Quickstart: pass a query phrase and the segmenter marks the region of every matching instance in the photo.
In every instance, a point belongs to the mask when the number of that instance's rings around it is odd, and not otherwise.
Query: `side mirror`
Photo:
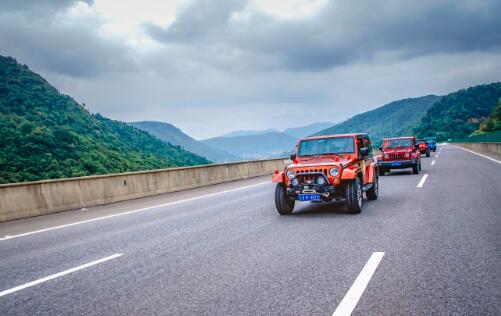
[[[381,147],[379,147],[379,150],[382,151],[384,149]]]
[[[290,158],[293,162],[296,158],[296,154],[291,154]]]
[[[370,150],[366,147],[362,148],[359,150],[361,156],[365,156],[368,155],[369,151]]]

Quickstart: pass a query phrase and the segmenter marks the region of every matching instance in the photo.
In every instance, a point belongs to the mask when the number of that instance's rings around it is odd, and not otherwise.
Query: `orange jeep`
[[[361,213],[363,201],[363,191],[369,200],[375,200],[378,196],[378,170],[373,158],[371,144],[367,134],[345,134],[339,135],[301,138],[296,146],[296,153],[291,156],[293,163],[287,166],[282,173],[276,170],[271,180],[277,184],[275,191],[275,203],[279,214],[284,215],[292,214],[296,201],[330,201],[344,199],[349,213]]]

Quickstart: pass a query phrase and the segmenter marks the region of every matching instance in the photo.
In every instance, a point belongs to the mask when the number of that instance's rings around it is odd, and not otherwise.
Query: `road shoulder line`
[[[456,147],[466,151],[479,156],[490,160],[498,163],[501,164],[501,161],[498,160],[489,156],[484,155],[473,151],[456,145],[454,146]]]
[[[208,194],[198,196],[191,198],[161,204],[138,209],[126,211],[125,212],[113,214],[75,222],[57,226],[50,227],[42,229],[24,233],[14,235],[10,235],[0,238],[0,241],[2,241],[21,237],[35,234],[50,231],[78,225],[93,222],[112,218],[146,211],[157,208],[169,206],[183,203],[205,198],[215,196],[226,193],[237,191],[245,189],[252,187],[270,183],[270,181],[266,181],[241,187],[225,190]]]

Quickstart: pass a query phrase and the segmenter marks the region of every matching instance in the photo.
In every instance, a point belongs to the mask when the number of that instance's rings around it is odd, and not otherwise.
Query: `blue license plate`
[[[390,164],[393,166],[401,166],[401,163],[397,162],[395,163]]]
[[[299,197],[299,201],[321,201],[320,194],[299,194],[298,199]]]

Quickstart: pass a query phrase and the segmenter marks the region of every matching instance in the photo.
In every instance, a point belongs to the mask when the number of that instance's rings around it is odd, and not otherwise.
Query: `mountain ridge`
[[[136,122],[128,122],[128,124],[147,132],[156,137],[164,141],[174,145],[178,145],[189,151],[204,157],[212,161],[219,162],[226,162],[239,160],[239,157],[232,155],[225,151],[215,148],[210,147],[202,142],[196,140],[182,131],[182,130],[170,123],[154,121],[138,121]]]
[[[373,109],[356,115],[343,122],[321,131],[313,134],[312,136],[329,135],[356,132],[367,132],[374,143],[378,143],[385,137],[394,137],[409,134],[414,126],[426,113],[429,108],[442,97],[434,95],[429,95],[420,97],[396,100]]]
[[[204,140],[202,142],[212,147],[227,151],[232,154],[248,159],[262,159],[276,156],[284,152],[288,152],[294,149],[297,139],[291,136],[278,132],[261,134],[231,137],[217,137]]]

